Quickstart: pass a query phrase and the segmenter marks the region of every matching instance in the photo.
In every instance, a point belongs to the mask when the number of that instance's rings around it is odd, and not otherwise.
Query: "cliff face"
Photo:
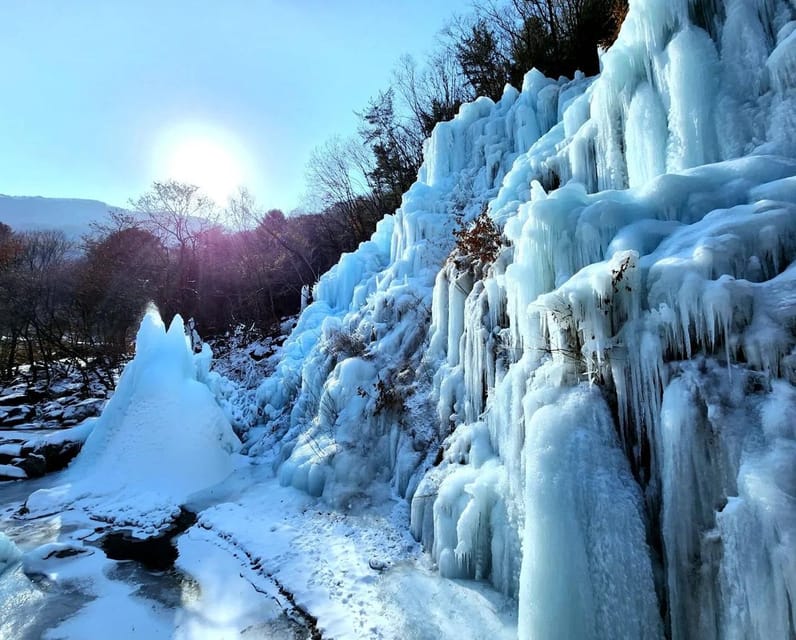
[[[518,600],[521,638],[786,638],[796,634],[796,237],[796,9],[785,0],[636,0],[598,78],[551,81],[532,70],[519,91],[509,87],[498,104],[483,98],[463,107],[455,120],[438,125],[426,148],[424,166],[398,212],[383,221],[373,238],[323,276],[284,349],[282,362],[257,392],[258,411],[270,435],[254,430],[245,446],[256,455],[277,446],[280,480],[343,506],[389,483],[411,502],[411,527],[447,577],[486,579]],[[452,259],[457,230],[484,214],[502,231],[503,242],[494,260]]]

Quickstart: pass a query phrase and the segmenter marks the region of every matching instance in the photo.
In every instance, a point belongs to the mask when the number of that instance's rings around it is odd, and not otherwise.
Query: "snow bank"
[[[26,503],[33,514],[55,510],[66,504],[77,503],[94,515],[122,524],[129,524],[152,529],[168,523],[189,494],[220,482],[233,470],[232,453],[238,450],[239,442],[207,386],[197,380],[197,366],[181,318],[176,315],[167,331],[156,310],[151,310],[144,317],[137,335],[135,358],[125,368],[114,394],[97,420],[80,453],[65,473],[63,487],[35,492]]]

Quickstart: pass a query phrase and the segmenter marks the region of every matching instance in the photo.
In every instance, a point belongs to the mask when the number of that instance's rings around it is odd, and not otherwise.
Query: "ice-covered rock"
[[[12,540],[4,533],[0,532],[0,575],[2,575],[8,568],[19,560],[22,556],[21,552]]]

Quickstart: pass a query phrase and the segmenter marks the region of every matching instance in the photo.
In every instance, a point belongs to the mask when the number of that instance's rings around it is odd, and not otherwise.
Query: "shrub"
[[[353,357],[365,357],[367,350],[367,343],[364,337],[358,332],[340,328],[332,332],[328,337],[323,348],[326,353],[332,356],[338,361]]]
[[[454,232],[457,240],[455,248],[451,255],[451,259],[458,269],[476,272],[482,270],[496,259],[503,245],[501,232],[488,214],[486,208],[471,224]]]

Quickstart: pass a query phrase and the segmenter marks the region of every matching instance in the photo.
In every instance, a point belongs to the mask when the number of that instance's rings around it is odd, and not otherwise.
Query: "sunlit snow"
[[[280,479],[340,506],[385,478],[412,503],[412,527],[445,576],[486,579],[518,601],[520,637],[660,637],[666,625],[675,637],[773,638],[794,633],[790,603],[796,593],[793,486],[794,450],[792,385],[796,379],[793,323],[796,316],[796,191],[792,8],[785,2],[690,3],[647,0],[633,3],[619,40],[603,57],[603,72],[597,80],[551,81],[532,71],[519,92],[509,87],[498,104],[482,98],[434,130],[419,177],[396,212],[388,255],[384,230],[322,279],[288,343],[276,374],[259,388],[260,408],[280,429]],[[471,220],[485,207],[511,242],[483,281],[443,261],[453,246],[454,215]],[[395,382],[410,379],[402,412],[385,417],[378,380]],[[361,353],[330,353],[340,331],[365,342]],[[771,426],[772,393],[786,420]],[[426,351],[416,328],[431,322]]]

